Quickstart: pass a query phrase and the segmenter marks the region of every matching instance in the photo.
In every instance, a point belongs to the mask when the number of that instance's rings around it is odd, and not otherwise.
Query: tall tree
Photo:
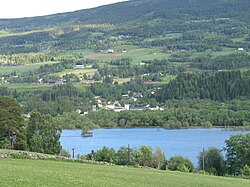
[[[164,165],[166,161],[165,155],[162,150],[161,147],[157,146],[156,149],[156,150],[153,155],[153,162],[156,169],[161,169]]]
[[[225,141],[226,145],[225,150],[227,151],[226,156],[226,164],[228,171],[229,174],[237,175],[240,174],[242,168],[246,165],[250,166],[250,133],[245,135],[241,134],[237,135],[232,135],[229,140],[227,140]]]
[[[30,148],[31,151],[50,154],[59,154],[61,150],[61,146],[59,141],[61,133],[61,129],[59,125],[54,121],[50,115],[43,115],[37,112],[33,112],[31,115],[28,125],[27,135],[28,139],[28,144]]]
[[[198,157],[199,161],[199,169],[203,169],[207,172],[220,176],[224,174],[224,159],[222,154],[219,149],[212,147],[207,150],[205,152],[205,150],[201,152],[200,153]],[[204,165],[204,169],[203,167]]]
[[[8,97],[0,97],[0,141],[1,143],[3,148],[8,148],[24,150],[27,148],[26,129],[26,128],[22,114],[22,110],[19,104],[14,100]]]
[[[147,166],[151,166],[153,157],[152,148],[150,146],[146,146],[144,145],[140,147],[139,151],[141,158],[140,156],[141,160],[141,165],[145,167]]]

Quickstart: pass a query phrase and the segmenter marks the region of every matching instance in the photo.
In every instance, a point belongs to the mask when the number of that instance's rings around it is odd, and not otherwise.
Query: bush
[[[4,140],[0,141],[0,149],[10,149],[11,147],[10,148],[10,143],[8,139],[6,137]]]
[[[193,172],[194,170],[194,166],[190,160],[184,157],[180,156],[173,156],[175,157],[171,157],[167,165],[167,169],[171,170],[172,171],[190,172]]]
[[[71,155],[68,150],[64,149],[62,149],[60,155],[61,156],[70,158],[71,156]]]
[[[243,176],[250,177],[250,167],[247,165],[245,165],[241,171],[241,175]]]
[[[97,161],[101,161],[111,163],[113,163],[115,159],[116,152],[113,148],[103,147],[102,149],[97,151],[95,155],[95,160]]]

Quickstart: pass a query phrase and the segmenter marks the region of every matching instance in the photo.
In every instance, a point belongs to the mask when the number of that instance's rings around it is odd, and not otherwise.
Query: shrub
[[[167,165],[167,169],[171,170],[172,171],[190,172],[193,172],[194,170],[194,166],[190,160],[184,157],[180,156],[173,156],[175,157],[171,157]]]

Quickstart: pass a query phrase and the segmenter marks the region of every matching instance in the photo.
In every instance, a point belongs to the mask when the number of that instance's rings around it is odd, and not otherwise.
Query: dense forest
[[[180,99],[191,98],[210,99],[214,100],[223,101],[229,99],[233,99],[242,96],[249,96],[250,92],[250,81],[249,77],[243,77],[240,71],[221,71],[223,72],[210,73],[204,72],[206,73],[188,73],[180,74],[176,79],[172,81],[167,85],[163,87],[159,94],[159,100],[163,101],[167,99]]]

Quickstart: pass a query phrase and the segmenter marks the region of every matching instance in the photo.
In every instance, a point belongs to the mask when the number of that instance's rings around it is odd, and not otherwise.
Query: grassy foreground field
[[[163,186],[174,187],[200,187],[198,186],[207,187],[243,187],[250,186],[250,180],[227,178],[210,176],[206,176],[195,174],[191,174],[176,172],[151,170],[132,168],[125,168],[117,166],[109,166],[89,164],[78,163],[61,161],[43,160],[19,159],[0,159],[0,187],[21,186],[27,187],[30,186],[75,186],[108,187],[117,186],[140,187],[138,186],[147,187],[159,187]]]

